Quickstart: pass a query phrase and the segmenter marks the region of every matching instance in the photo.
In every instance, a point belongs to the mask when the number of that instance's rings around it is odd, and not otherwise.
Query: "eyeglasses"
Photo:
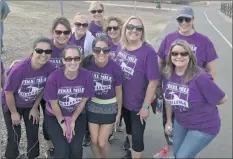
[[[102,47],[104,48],[98,47],[94,47],[93,50],[94,53],[99,54],[101,53],[101,49],[104,54],[108,54],[110,52],[110,48],[108,47]]]
[[[65,35],[69,35],[71,31],[66,30],[66,31],[57,30],[53,31],[56,33],[54,34],[61,35],[63,33]]]
[[[66,57],[63,59],[67,62],[72,62],[73,59],[75,63],[76,62],[77,62],[81,60],[81,57],[77,56],[73,57]]]
[[[83,28],[87,28],[88,27],[88,23],[82,23],[76,22],[74,23],[76,27],[80,28],[82,25]]]
[[[112,26],[114,27],[109,26],[108,28],[107,26],[107,31],[111,31],[112,30],[116,31],[120,28],[117,26]]]
[[[135,30],[137,31],[141,31],[139,32],[143,31],[143,27],[141,26],[136,26],[131,24],[127,24],[129,25],[126,25],[126,29],[131,30],[137,29]]]
[[[187,24],[188,23],[191,21],[191,18],[184,17],[181,17],[177,18],[178,23],[182,23],[184,20]]]
[[[177,52],[173,51],[169,53],[172,55],[170,56],[175,56],[182,55],[180,56],[185,57],[189,55],[189,53],[187,52]]]
[[[52,50],[50,49],[45,50],[38,48],[36,48],[34,49],[37,54],[43,54],[44,53],[50,55],[48,54],[52,54]]]
[[[97,13],[95,12],[101,13],[104,11],[102,10],[91,10],[90,12],[93,14]]]

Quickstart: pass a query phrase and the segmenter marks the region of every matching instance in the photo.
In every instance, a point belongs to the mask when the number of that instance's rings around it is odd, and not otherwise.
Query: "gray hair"
[[[189,62],[186,70],[183,76],[183,83],[187,83],[192,80],[195,76],[199,75],[199,74],[204,72],[204,70],[200,68],[197,64],[197,59],[192,50],[190,46],[186,41],[177,39],[175,42],[172,43],[169,53],[168,58],[166,60],[166,65],[162,72],[165,78],[169,79],[174,71],[175,66],[174,65],[171,60],[171,51],[172,51],[174,47],[178,45],[182,47],[188,52],[189,56]]]

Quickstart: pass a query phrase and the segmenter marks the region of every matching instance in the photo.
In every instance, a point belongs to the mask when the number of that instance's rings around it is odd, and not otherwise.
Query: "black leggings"
[[[43,125],[42,129],[44,138],[47,142],[48,140],[49,142],[50,138],[46,130],[45,125],[45,118],[43,121]],[[46,105],[46,101],[42,98],[41,102],[40,103],[40,104],[42,108],[44,117],[45,117],[45,111]]]
[[[27,142],[27,154],[28,158],[34,158],[39,156],[39,143],[38,138],[39,124],[34,124],[33,126],[33,119],[29,120],[29,113],[31,109],[32,108],[17,108],[17,112],[19,113],[20,117],[24,119],[25,126],[26,130]],[[8,109],[8,111],[4,113],[4,118],[7,130],[7,136],[8,134],[7,140],[7,144],[5,153],[5,157],[8,158],[17,158],[19,155],[19,146],[21,135],[21,125],[15,126],[16,125],[13,126],[11,117],[11,113]]]
[[[126,131],[127,135],[132,135],[132,149],[137,152],[142,152],[144,149],[144,132],[146,124],[144,121],[144,124],[141,124],[140,116],[136,114],[139,112],[131,111],[129,110],[124,107],[123,108],[123,116],[126,126]]]

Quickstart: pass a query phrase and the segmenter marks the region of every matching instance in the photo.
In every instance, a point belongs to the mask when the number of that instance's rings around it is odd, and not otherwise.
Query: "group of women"
[[[227,100],[226,94],[214,83],[215,73],[215,62],[217,55],[211,41],[205,36],[195,31],[193,23],[194,17],[192,8],[185,7],[180,10],[177,19],[179,26],[179,30],[166,36],[161,45],[157,54],[151,45],[146,41],[144,24],[140,18],[131,15],[124,23],[120,18],[114,16],[104,19],[104,6],[99,2],[91,2],[89,10],[94,20],[90,22],[86,15],[80,13],[75,15],[72,28],[68,19],[61,17],[55,19],[52,28],[52,38],[40,37],[35,40],[32,47],[32,53],[25,59],[20,60],[14,63],[7,73],[6,82],[1,81],[3,89],[2,94],[2,103],[8,138],[5,154],[5,158],[16,158],[20,155],[18,149],[21,133],[21,118],[23,118],[26,127],[27,141],[27,158],[34,158],[40,156],[38,134],[41,105],[44,114],[43,131],[44,137],[47,141],[49,157],[58,158],[83,158],[83,147],[89,143],[83,145],[83,141],[90,136],[92,150],[96,158],[109,158],[109,139],[114,125],[118,125],[123,117],[126,126],[127,140],[129,144],[125,158],[143,158],[144,144],[144,132],[146,124],[146,120],[149,116],[151,104],[155,98],[155,92],[159,85],[162,86],[164,97],[164,130],[167,139],[172,135],[173,142],[168,141],[170,151],[173,144],[173,154],[175,158],[193,158],[218,134],[220,127],[220,119],[216,105],[224,104]],[[161,153],[166,156],[168,148]],[[2,74],[4,78],[5,72],[2,65]]]

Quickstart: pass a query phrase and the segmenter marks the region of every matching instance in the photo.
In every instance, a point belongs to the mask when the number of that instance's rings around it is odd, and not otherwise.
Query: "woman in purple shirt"
[[[83,139],[85,131],[86,119],[86,113],[82,113],[85,106],[87,100],[94,95],[94,90],[93,79],[91,73],[85,69],[80,67],[81,62],[83,57],[81,52],[76,45],[68,45],[64,50],[62,56],[62,62],[64,63],[64,67],[58,69],[52,73],[48,78],[45,89],[45,93],[44,98],[46,101],[45,126],[51,140],[54,146],[54,154],[53,158],[82,158],[83,151],[82,144]]]
[[[17,63],[10,71],[8,76],[6,82],[2,96],[2,103],[4,115],[5,122],[7,129],[8,138],[7,143],[5,154],[5,158],[15,158],[19,157],[19,145],[21,134],[21,118],[23,118],[25,123],[27,138],[27,154],[28,158],[34,158],[39,156],[39,143],[38,139],[39,121],[39,108],[40,102],[42,98],[46,81],[48,76],[51,72],[55,70],[55,66],[49,61],[52,52],[50,39],[42,37],[35,40],[33,47],[33,51],[30,57]]]
[[[92,2],[91,3],[89,8],[89,12],[90,12],[92,17],[92,21],[89,24],[88,28],[90,32],[91,32],[94,37],[98,37],[99,36],[104,35],[103,27],[104,25],[104,5],[98,1],[94,1]]]
[[[173,154],[175,158],[193,158],[213,140],[220,131],[221,123],[217,106],[223,104],[227,101],[227,97],[223,91],[218,87],[211,76],[198,66],[197,60],[189,44],[183,40],[176,40],[171,46],[165,68],[163,70],[163,88],[167,117],[167,121],[165,125],[165,133],[169,135],[173,134]],[[173,127],[172,117],[172,111],[174,112],[175,118]],[[172,125],[174,130],[172,132]]]
[[[113,124],[117,125],[119,121],[121,116],[122,102],[122,71],[119,65],[109,57],[110,51],[110,42],[108,36],[99,36],[94,40],[92,45],[93,49],[93,54],[91,57],[87,57],[84,63],[84,67],[91,71],[92,73],[95,85],[94,88],[95,92],[95,96],[88,102],[87,107],[87,111],[89,128],[91,136],[92,145],[92,149],[94,153],[96,158],[108,158],[109,150],[109,145],[108,138],[111,133],[113,128]]]
[[[144,139],[144,132],[146,123],[145,121],[149,114],[149,110],[157,85],[160,75],[157,60],[157,55],[155,51],[151,45],[146,42],[145,37],[145,29],[141,19],[132,15],[124,24],[122,30],[122,35],[120,43],[121,47],[119,51],[117,51],[115,60],[121,67],[123,71],[123,114],[124,120],[126,124],[126,131],[130,142],[132,147],[132,157],[131,155],[131,151],[127,151],[127,155],[126,158],[130,157],[135,158],[143,158],[144,144],[143,137]]]
[[[197,32],[194,27],[194,12],[192,8],[190,7],[183,7],[179,9],[178,14],[176,18],[178,25],[179,26],[177,31],[170,33],[163,39],[160,45],[160,47],[158,51],[158,56],[159,56],[158,60],[160,68],[164,67],[166,59],[167,59],[170,47],[173,42],[178,39],[182,39],[188,42],[191,46],[191,48],[193,52],[197,59],[197,62],[198,66],[204,69],[215,79],[216,73],[216,66],[215,68],[217,58],[218,58],[217,54],[212,42],[211,42],[209,38],[204,35]],[[168,146],[162,149],[161,151],[154,155],[154,158],[168,157],[172,151],[172,142],[171,138],[166,135],[168,134],[165,134],[165,138]],[[165,107],[162,108],[164,108],[163,115],[163,126],[165,125],[166,121],[166,114]]]

